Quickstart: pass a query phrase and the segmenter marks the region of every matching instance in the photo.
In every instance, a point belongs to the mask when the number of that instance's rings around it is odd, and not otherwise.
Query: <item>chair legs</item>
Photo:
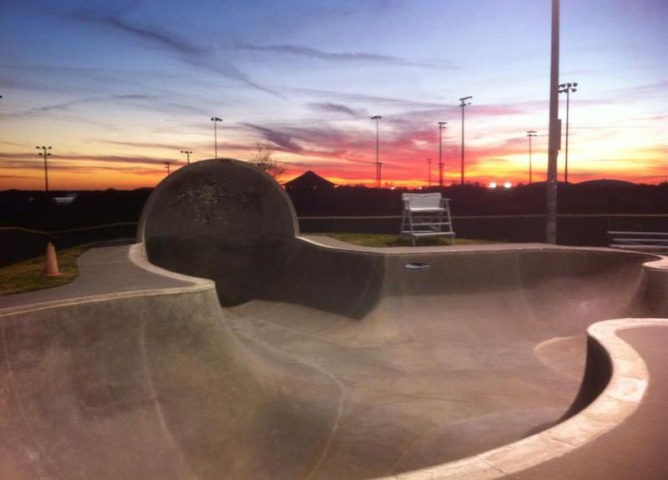
[[[402,213],[401,231],[400,236],[410,236],[412,245],[416,246],[418,237],[423,236],[450,236],[450,244],[454,244],[454,236],[449,209],[449,205],[445,203],[443,208],[433,209],[430,211],[421,211],[415,212],[408,208],[404,209]]]

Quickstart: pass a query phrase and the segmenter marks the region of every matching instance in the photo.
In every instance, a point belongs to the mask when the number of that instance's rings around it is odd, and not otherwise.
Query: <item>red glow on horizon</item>
[[[51,190],[98,190],[112,188],[126,190],[153,187],[165,178],[167,172],[162,161],[155,154],[149,163],[130,157],[60,157],[56,155],[49,157],[49,182]],[[365,147],[353,152],[344,149],[297,155],[280,151],[276,152],[275,159],[285,165],[286,171],[279,181],[284,183],[310,170],[338,185],[375,187],[375,148]],[[438,186],[438,149],[430,142],[435,135],[426,133],[418,140],[404,136],[381,145],[380,159],[382,163],[382,187],[423,188],[429,185],[429,166],[426,159],[431,158],[431,186]],[[602,178],[643,183],[660,183],[668,181],[668,166],[658,160],[668,155],[668,148],[642,149],[627,152],[628,159],[613,157],[608,160],[582,161],[583,153],[593,156],[596,152],[589,152],[582,147],[574,154],[570,154],[569,181],[573,183]],[[529,183],[529,162],[528,145],[521,139],[514,139],[501,146],[470,145],[466,147],[465,182],[482,184],[510,182],[514,185]],[[44,175],[42,163],[36,160],[32,155],[0,154],[0,189],[40,190],[44,188]],[[461,152],[458,145],[450,143],[443,146],[444,186],[460,183]],[[533,182],[545,181],[546,154],[539,143],[532,151]],[[183,161],[170,162],[172,174],[185,165]],[[563,180],[563,153],[559,160],[559,180]],[[6,167],[2,161],[3,157],[10,159]],[[225,155],[234,158],[240,155]],[[24,167],[28,160],[30,167]]]

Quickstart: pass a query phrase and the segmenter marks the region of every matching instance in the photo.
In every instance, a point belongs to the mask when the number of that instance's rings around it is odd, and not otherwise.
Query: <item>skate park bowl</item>
[[[92,249],[80,259],[80,277],[69,286],[1,299],[0,479],[393,479],[397,480],[513,478],[517,479],[668,478],[665,456],[668,389],[665,344],[668,339],[668,265],[663,257],[624,251],[531,244],[375,249],[351,246],[317,236],[300,236],[293,207],[280,185],[253,166],[237,160],[219,159],[196,162],[168,176],[153,192],[142,213],[135,245]]]

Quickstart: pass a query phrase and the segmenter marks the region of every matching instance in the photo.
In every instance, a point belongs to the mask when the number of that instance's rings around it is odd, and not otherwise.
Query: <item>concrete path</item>
[[[131,262],[129,258],[129,245],[103,248],[94,248],[84,253],[78,260],[79,274],[72,283],[59,287],[20,294],[0,296],[0,308],[4,309],[13,307],[32,306],[39,304],[66,301],[77,298],[84,298],[97,296],[123,294],[129,292],[137,293],[147,289],[158,289],[190,285],[190,283],[180,280],[178,275],[167,276],[163,270],[157,275]],[[144,255],[137,250],[137,255]]]

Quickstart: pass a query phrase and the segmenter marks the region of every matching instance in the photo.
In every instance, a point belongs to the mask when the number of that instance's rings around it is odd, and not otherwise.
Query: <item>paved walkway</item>
[[[94,296],[116,294],[126,292],[135,292],[155,288],[159,289],[184,286],[190,284],[175,277],[168,277],[163,274],[156,274],[138,266],[129,260],[129,245],[93,248],[85,252],[78,260],[79,275],[73,282],[60,287],[6,296],[0,296],[0,309],[11,308],[83,298]]]

